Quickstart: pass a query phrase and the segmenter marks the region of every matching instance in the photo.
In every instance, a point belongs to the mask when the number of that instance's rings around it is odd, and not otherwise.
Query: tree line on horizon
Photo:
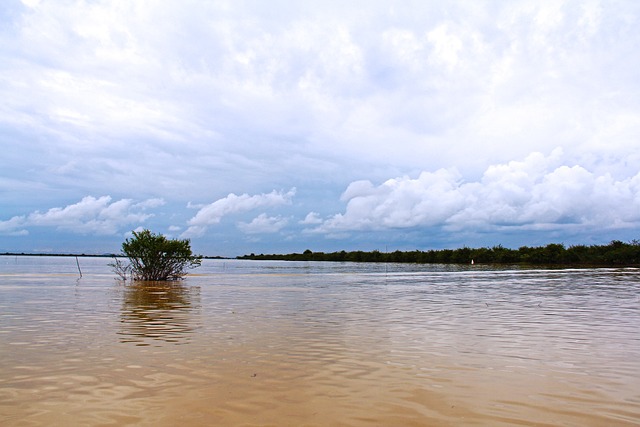
[[[472,263],[491,264],[523,264],[546,265],[604,265],[623,266],[640,265],[640,240],[634,240],[628,243],[613,239],[608,245],[575,245],[567,247],[563,244],[549,244],[545,246],[533,247],[523,246],[517,249],[511,249],[498,245],[493,247],[448,249],[403,251],[397,250],[393,252],[365,251],[314,252],[308,249],[301,253],[279,254],[251,254],[236,257],[238,259],[261,260],[358,262],[376,262],[434,264],[468,264]]]

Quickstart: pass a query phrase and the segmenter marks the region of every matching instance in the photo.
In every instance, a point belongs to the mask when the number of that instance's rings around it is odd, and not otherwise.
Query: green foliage
[[[598,245],[588,246],[580,245],[567,248],[562,244],[551,244],[539,247],[531,247],[523,246],[516,250],[507,248],[500,245],[489,248],[468,248],[435,250],[382,253],[376,250],[371,252],[356,251],[348,252],[343,251],[330,253],[316,252],[307,249],[301,254],[297,253],[280,255],[276,254],[268,255],[246,255],[238,258],[243,259],[276,260],[321,261],[381,262],[410,263],[469,264],[473,259],[476,264],[523,264],[546,265],[584,265],[623,266],[640,265],[640,241],[632,240],[629,244],[615,240],[607,245]]]
[[[187,274],[187,270],[200,266],[202,257],[193,255],[189,239],[168,239],[160,234],[155,234],[148,230],[133,233],[133,237],[126,239],[122,246],[122,256],[129,260],[129,264],[125,264],[118,257],[111,265],[115,272],[125,280],[129,274],[133,280],[155,281],[176,280],[181,279]]]

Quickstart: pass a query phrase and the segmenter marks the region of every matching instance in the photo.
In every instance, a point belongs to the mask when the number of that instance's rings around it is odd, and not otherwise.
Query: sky
[[[368,250],[383,251],[469,247],[599,244],[640,238],[640,1],[481,1],[335,1],[4,0],[0,9],[0,252],[115,254],[132,231],[146,228],[173,238],[189,238],[196,253],[213,256],[311,251]]]

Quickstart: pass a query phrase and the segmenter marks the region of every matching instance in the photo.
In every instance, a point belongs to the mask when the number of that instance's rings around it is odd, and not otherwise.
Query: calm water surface
[[[164,426],[617,426],[640,426],[640,269],[537,270],[376,264],[265,262],[208,260],[181,283],[120,283],[107,265],[109,259],[79,258],[83,275],[80,279],[75,258],[0,256],[0,426],[98,426],[121,425]]]

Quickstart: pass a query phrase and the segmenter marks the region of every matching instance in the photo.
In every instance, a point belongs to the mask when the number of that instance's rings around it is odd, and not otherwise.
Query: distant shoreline
[[[422,251],[418,250],[412,251],[381,252],[376,250],[368,252],[360,251],[345,251],[326,253],[306,250],[302,253],[280,254],[253,254],[240,256],[236,259],[254,260],[315,261],[362,262],[385,263],[442,264],[502,264],[584,266],[640,266],[640,241],[634,239],[630,244],[615,240],[606,245],[577,245],[566,248],[563,244],[549,244],[545,246],[533,247],[523,246],[517,249],[510,249],[499,245],[495,247],[447,249]]]

